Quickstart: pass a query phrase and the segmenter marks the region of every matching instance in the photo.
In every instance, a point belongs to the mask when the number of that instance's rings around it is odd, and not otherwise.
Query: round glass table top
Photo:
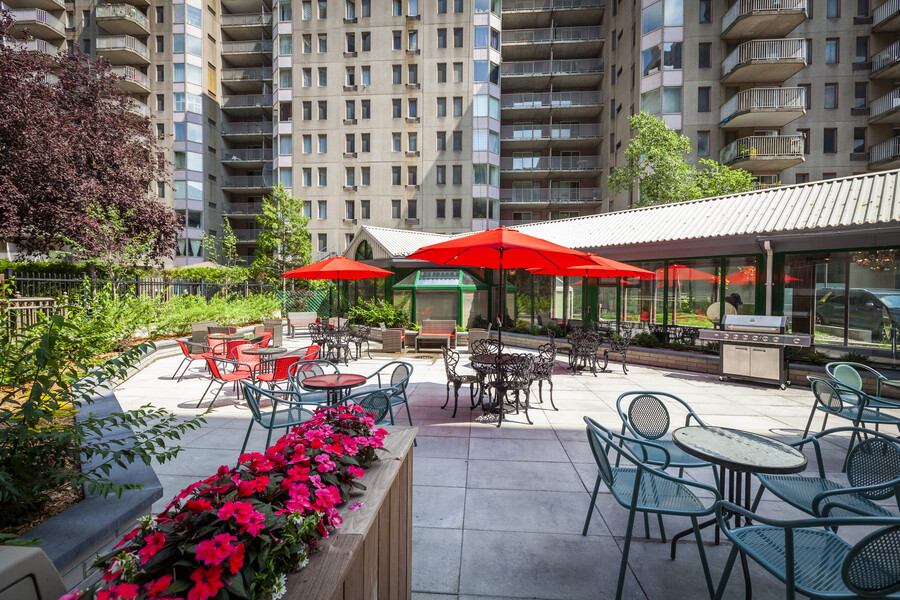
[[[252,348],[247,350],[243,350],[243,354],[258,355],[272,355],[283,354],[287,352],[287,348],[281,347],[261,347],[259,348]]]
[[[739,430],[717,427],[688,426],[673,431],[672,438],[676,446],[694,456],[737,471],[776,474],[788,474],[803,471],[807,463],[806,457],[798,450],[780,441],[761,435]]]

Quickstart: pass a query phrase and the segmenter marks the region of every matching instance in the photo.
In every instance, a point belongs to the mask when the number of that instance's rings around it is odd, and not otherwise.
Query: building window
[[[366,52],[371,50],[371,32],[361,32],[361,51]]]
[[[302,87],[311,87],[311,68],[303,68],[302,71]]]
[[[462,185],[462,165],[452,165],[452,185]]]
[[[439,14],[443,14],[447,13],[447,0],[437,0],[437,13]]]
[[[805,55],[807,65],[811,65],[813,56],[812,47],[812,39],[804,39],[805,47]],[[811,7],[811,4],[807,6]]]
[[[287,122],[292,121],[292,102],[283,102],[279,104],[279,120],[283,122]]]
[[[456,83],[462,82],[463,78],[463,67],[462,63],[453,63],[453,82]]]
[[[355,212],[355,201],[345,201],[345,211],[346,217],[344,218],[351,219],[356,219]]]
[[[165,109],[165,96],[162,94],[157,94],[156,98],[157,100],[157,111],[164,111]]]
[[[156,7],[156,22],[159,23],[163,23],[164,21],[164,7],[160,6]]]
[[[312,183],[311,184],[312,178],[311,179],[312,172],[312,168],[304,168],[302,172],[303,181],[302,184],[305,187],[311,187]]]
[[[838,83],[826,83],[824,86],[824,109],[834,109],[838,108]]]
[[[370,167],[361,167],[361,186],[370,186]]]
[[[417,201],[413,199],[407,200],[407,219],[418,219],[417,212]]]
[[[446,98],[440,96],[437,100],[436,109],[436,113],[438,117],[446,117]]]
[[[453,116],[458,117],[462,116],[462,97],[453,97]]]
[[[642,29],[642,34],[645,35],[653,31],[662,27],[663,21],[663,2],[659,1],[647,7],[643,8],[641,21]]]
[[[362,66],[361,69],[361,81],[362,85],[369,85],[371,82],[371,66]]]
[[[835,173],[823,173],[822,180],[828,180],[833,179],[837,176],[836,175]]]
[[[446,151],[446,132],[440,130],[437,134],[437,151]]]
[[[417,109],[417,99],[408,99],[408,118],[418,118]]]
[[[402,83],[402,65],[392,65],[392,84],[396,85]]]
[[[159,52],[164,52],[164,36],[156,36],[156,51]]]
[[[437,49],[443,49],[447,47],[447,30],[444,28],[438,28],[437,31]]]
[[[279,55],[292,55],[292,35],[281,35],[278,37],[279,43]]]
[[[840,18],[840,0],[827,0],[826,9],[826,18]]]
[[[370,200],[360,200],[360,217],[363,219],[370,219]]]
[[[327,234],[323,233],[317,234],[318,246],[318,251],[322,253],[327,252]]]
[[[446,67],[447,67],[446,63],[437,63],[437,83],[446,83],[447,79],[447,71]]]
[[[393,186],[397,186],[401,185],[401,166],[391,166],[391,180]]]
[[[321,20],[327,19],[327,0],[318,0],[318,19],[323,19]]]
[[[456,199],[452,199],[452,219],[462,219],[462,199],[458,198],[454,198]]]
[[[327,101],[318,101],[318,120],[327,120]]]
[[[409,132],[407,135],[408,139],[407,147],[407,151],[412,152],[418,152],[417,137],[417,133],[413,132]]]
[[[156,65],[156,78],[157,82],[164,82],[165,80],[164,73],[164,69],[165,69],[164,65]]]
[[[809,179],[809,175],[806,173],[796,173],[795,176],[795,183],[798,184],[808,183]]]
[[[712,22],[711,9],[711,0],[699,0],[699,23],[703,24],[707,24]]]
[[[454,0],[453,7],[454,5],[454,13],[462,13],[463,11],[463,0]]]
[[[371,134],[367,133],[363,133],[365,134],[361,134],[360,144],[360,148],[361,152],[366,153],[370,152],[370,146]]]
[[[327,201],[320,201],[317,203],[318,211],[318,219],[323,220],[327,219]]]
[[[857,17],[865,18],[869,16],[870,10],[869,0],[857,0]]]
[[[318,153],[323,154],[327,153],[327,135],[323,134],[318,134]]]
[[[697,131],[697,156],[709,156],[709,131]]]
[[[312,146],[311,143],[312,139],[312,135],[302,135],[302,153],[309,154],[313,151],[311,150]]]
[[[347,33],[346,36],[346,52],[351,53],[356,53],[356,36],[352,33]]]
[[[710,87],[699,87],[698,90],[698,97],[697,112],[710,112]]]
[[[453,151],[462,151],[462,131],[454,131],[452,134],[452,147]]]
[[[811,109],[811,84],[800,84],[797,86],[804,90],[803,92],[804,96],[804,105],[806,109]]]
[[[321,188],[327,186],[327,167],[319,167],[318,170],[318,184]]]
[[[854,85],[854,108],[865,108],[867,105],[867,82],[856,82]]]
[[[302,119],[306,121],[312,120],[311,111],[311,101],[304,101],[302,104]]]
[[[402,16],[402,7],[401,0],[392,0],[392,16]]]
[[[312,17],[312,4],[310,0],[304,0],[302,3],[302,17],[301,15],[302,20],[310,20]]]
[[[858,154],[864,154],[866,151],[866,135],[867,129],[864,127],[854,128],[853,149],[853,153]]]
[[[803,141],[803,154],[810,154],[810,129],[798,129],[797,132],[801,137]]]
[[[446,219],[446,199],[436,199],[436,219]]]
[[[371,17],[371,0],[361,0],[362,13],[362,17]]]
[[[825,128],[823,131],[823,154],[835,154],[837,151],[837,128]]]
[[[307,54],[311,53],[311,34],[302,34],[302,53]]]
[[[839,38],[830,38],[826,39],[825,54],[825,64],[835,64],[839,63]]]
[[[401,200],[391,200],[391,214],[393,219],[401,219]]]
[[[418,32],[413,30],[408,32],[408,44],[407,49],[413,51],[418,49]]]
[[[698,68],[711,68],[711,43],[700,43],[698,47]]]
[[[392,50],[402,50],[402,31],[392,31]]]
[[[292,88],[292,69],[280,69],[279,72],[279,87],[281,88],[288,89]]]
[[[435,170],[436,176],[436,185],[446,185],[446,167],[443,165],[437,165]]]
[[[417,166],[407,166],[407,185],[413,186],[418,185],[417,174]]]
[[[453,44],[455,48],[463,48],[463,28],[454,28],[453,33]]]
[[[393,152],[402,152],[402,140],[401,133],[397,132],[393,132],[391,137],[392,141],[391,150]]]
[[[345,119],[352,120],[356,118],[355,112],[355,108],[356,104],[355,101],[350,100],[345,102]]]
[[[327,34],[318,34],[318,53],[327,53]]]
[[[869,38],[865,36],[856,38],[856,50],[855,63],[864,63],[868,62],[869,46]]]
[[[402,118],[402,99],[392,99],[391,103],[392,107],[392,118]]]
[[[345,186],[352,187],[356,185],[355,180],[355,167],[345,167]],[[347,218],[353,218],[352,216]]]
[[[327,67],[319,67],[318,70],[318,87],[327,87]]]
[[[345,67],[345,85],[350,86],[355,86],[356,84],[355,71],[355,67]]]

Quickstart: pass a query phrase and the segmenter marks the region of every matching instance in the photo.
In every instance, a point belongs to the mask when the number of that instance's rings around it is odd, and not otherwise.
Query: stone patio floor
[[[628,515],[603,486],[588,536],[580,535],[597,472],[586,438],[583,416],[588,415],[615,431],[622,425],[614,407],[620,393],[633,390],[667,391],[687,401],[707,424],[745,429],[787,441],[799,440],[814,398],[808,388],[794,387],[783,391],[774,386],[718,381],[717,377],[631,365],[626,376],[617,362],[606,373],[573,375],[564,369],[565,355],[558,361],[553,380],[556,412],[550,406],[545,385],[543,404],[534,403],[530,415],[534,425],[528,425],[523,414],[510,416],[501,427],[477,420],[482,410],[469,411],[467,386],[461,390],[459,413],[452,420],[450,407],[443,411],[446,378],[440,352],[429,351],[401,356],[375,353],[340,370],[367,375],[388,361],[402,358],[414,366],[409,393],[413,422],[419,428],[418,447],[414,450],[413,545],[412,598],[426,600],[613,598]],[[188,433],[179,444],[185,449],[176,460],[154,467],[166,490],[155,511],[187,485],[214,472],[219,465],[235,462],[250,419],[249,412],[227,385],[202,429]],[[651,520],[651,540],[645,540],[640,520],[636,523],[624,596],[635,599],[705,598],[707,594],[693,536],[679,544],[677,560],[669,560],[669,545],[660,543],[655,520]],[[198,410],[197,401],[208,383],[198,361],[181,383],[169,379],[181,356],[158,360],[122,384],[115,392],[124,409],[151,403],[187,418],[199,414],[209,404],[210,394]],[[751,576],[756,599],[783,597],[785,586],[752,563]],[[703,532],[714,583],[718,584],[730,546],[727,541],[715,546],[711,527]],[[759,511],[783,519],[803,516],[767,495]],[[743,598],[743,578],[738,567],[731,576],[725,598]],[[834,445],[827,467],[838,481],[843,450]],[[665,521],[668,536],[691,525],[686,518],[670,518]],[[265,431],[255,426],[248,448],[259,450],[265,445]],[[711,469],[692,469],[686,474],[712,484]],[[306,346],[306,341],[299,337],[284,344],[289,347]],[[822,426],[818,417],[812,429]]]

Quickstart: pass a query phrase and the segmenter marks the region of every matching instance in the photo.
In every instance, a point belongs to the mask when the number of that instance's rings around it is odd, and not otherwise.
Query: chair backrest
[[[397,388],[399,392],[404,394],[412,371],[412,366],[406,363],[398,362],[391,375],[391,388]]]
[[[184,340],[178,339],[176,339],[176,341],[179,345],[185,357],[186,356],[190,356],[191,352],[187,344]]]
[[[457,378],[456,367],[459,362],[459,353],[449,349],[445,346],[442,346],[442,352],[445,366],[445,370],[448,381],[453,381]]]
[[[312,344],[306,348],[306,352],[301,360],[304,361],[313,360],[317,359],[320,349],[320,345]]]
[[[377,390],[358,395],[352,399],[367,412],[372,413],[375,423],[383,421],[389,412],[391,404],[389,396],[383,391]],[[344,402],[346,405],[346,398]]]
[[[848,480],[853,487],[876,485],[888,482],[900,478],[900,449],[898,445],[882,437],[871,437],[855,445],[847,457],[846,471]],[[890,488],[866,492],[859,493],[872,500],[883,500],[895,495],[897,490]]]
[[[863,381],[859,371],[850,364],[846,363],[835,364],[831,375],[838,381],[849,387],[858,390],[862,390],[863,385]]]
[[[839,413],[844,407],[846,403],[858,405],[865,403],[865,397],[859,392],[845,386],[834,380],[830,380],[819,376],[808,375],[807,377],[811,384],[811,388],[813,392],[817,403],[821,405],[822,409],[830,413],[835,414]]]
[[[217,359],[208,356],[204,357],[207,363],[210,373],[213,378],[217,380],[221,380],[222,378],[221,372],[219,368]]]
[[[532,354],[511,354],[506,356],[504,360],[497,365],[498,373],[499,385],[506,389],[522,389],[530,385],[533,375],[534,363]]]
[[[290,365],[288,371],[288,376],[292,388],[296,391],[305,393],[300,384],[302,380],[308,377],[330,373],[336,374],[340,373],[339,368],[329,361],[321,359],[313,360],[299,360]]]
[[[613,439],[610,431],[589,417],[585,416],[584,420],[587,426],[586,428],[589,444],[596,463],[598,468],[600,477],[609,488],[613,490],[614,474],[608,455],[608,449],[614,447],[618,448],[618,444]]]
[[[209,334],[231,334],[231,328],[226,326],[209,326],[207,330]]]
[[[252,367],[260,363],[260,356],[253,354],[245,354],[246,351],[252,349],[261,347],[258,344],[246,343],[241,345],[240,345],[235,348],[236,360],[240,363],[248,365]]]
[[[253,419],[262,424],[261,415],[260,403],[261,396],[264,391],[263,389],[250,383],[246,379],[240,382],[243,387],[244,396],[251,411]]]
[[[470,343],[469,348],[470,354],[496,354],[499,349],[499,341],[492,339],[479,339]]]
[[[292,366],[300,361],[301,357],[297,355],[291,356],[281,356],[260,362],[260,373],[273,373],[273,381],[280,381],[289,379]]]
[[[327,339],[325,332],[326,328],[323,324],[319,323],[309,323],[308,328],[312,342],[319,345],[323,344]]]
[[[846,587],[853,593],[865,598],[883,597],[900,591],[900,525],[894,525],[871,533],[854,545],[845,558],[841,571],[841,576]]]
[[[248,343],[248,340],[244,339],[238,340],[227,340],[227,359],[236,359],[237,355],[236,352],[238,348]]]
[[[623,393],[618,397],[616,407],[624,426],[636,437],[649,440],[661,439],[668,432],[673,420],[671,412],[672,407],[676,410],[676,416],[680,413],[685,414],[684,425],[689,425],[692,418],[699,426],[704,424],[688,403],[676,396],[665,392],[647,391],[634,391]]]

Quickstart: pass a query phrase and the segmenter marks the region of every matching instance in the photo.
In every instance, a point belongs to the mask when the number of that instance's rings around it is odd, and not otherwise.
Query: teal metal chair
[[[277,429],[289,428],[301,424],[314,416],[314,410],[321,407],[319,403],[302,401],[299,394],[290,390],[272,390],[259,387],[246,381],[241,381],[244,395],[250,408],[252,416],[240,453],[244,453],[254,422],[268,430],[266,449],[271,445],[272,432]],[[271,410],[265,411],[260,407],[264,400],[271,401]]]
[[[876,390],[875,397],[880,397],[882,392],[882,383],[887,380],[887,377],[871,367],[860,363],[836,361],[826,364],[825,369],[828,376],[858,391],[863,391],[863,379],[860,371],[867,372],[875,377],[876,383]]]
[[[697,482],[682,479],[646,464],[647,450],[651,450],[667,459],[667,450],[653,442],[628,437],[612,432],[585,415],[586,429],[589,443],[598,467],[598,473],[582,534],[586,536],[602,481],[606,484],[616,501],[630,511],[617,584],[616,600],[621,600],[634,524],[637,513],[643,513],[646,519],[649,514],[656,514],[662,531],[662,515],[686,516],[690,518],[697,543],[701,562],[710,597],[714,596],[714,589],[697,518],[713,514],[715,500],[720,500],[720,495],[714,487]],[[608,454],[610,450],[631,465],[626,467],[612,466]],[[712,498],[704,501],[693,492],[703,490]],[[664,460],[663,468],[668,466]]]
[[[818,476],[756,474],[761,486],[751,509],[756,510],[765,491],[768,490],[780,499],[805,512],[816,517],[879,516],[900,516],[900,442],[890,436],[860,428],[842,427],[824,431],[790,444],[796,448],[812,442],[815,454]],[[849,433],[853,435],[866,434],[870,437],[859,443],[848,453],[846,464],[847,487],[826,477],[821,440],[829,436]],[[898,511],[893,512],[873,501],[887,500],[893,497],[897,505]]]
[[[411,364],[401,361],[390,361],[365,378],[369,380],[374,379],[377,383],[376,389],[386,391],[391,401],[391,407],[389,412],[391,425],[395,425],[394,408],[404,404],[408,416],[409,426],[413,425],[408,401],[407,388],[413,369]],[[361,390],[357,393],[367,391],[373,391],[373,387],[366,390]]]
[[[377,390],[373,391],[368,391],[358,392],[345,397],[341,402],[346,405],[354,404],[358,405],[368,412],[373,414],[376,425],[387,424],[390,411],[391,403],[389,395],[383,390]]]
[[[786,584],[786,599],[793,600],[797,593],[817,599],[900,598],[900,519],[884,517],[823,518],[789,521],[778,521],[763,517],[730,502],[720,501],[714,506],[718,523],[733,545],[714,599],[722,598],[737,555],[741,552]],[[852,545],[833,532],[839,527],[850,528],[859,527],[866,531],[874,527],[879,528]],[[730,515],[742,515],[755,525],[729,529]]]
[[[288,372],[289,388],[299,396],[303,402],[314,403],[325,405],[328,401],[328,394],[324,391],[315,391],[306,389],[302,385],[302,381],[307,377],[328,374],[339,374],[340,372],[338,367],[329,361],[321,359],[313,360],[302,360],[292,364]]]
[[[717,473],[714,465],[691,455],[676,446],[671,439],[661,439],[670,433],[671,415],[666,403],[680,404],[679,411],[685,413],[684,426],[693,424],[707,426],[685,401],[672,394],[652,391],[632,391],[621,394],[617,399],[616,408],[623,424],[621,434],[629,433],[632,437],[652,442],[666,451],[664,455],[653,447],[644,447],[647,456],[646,463],[660,467],[665,461],[670,468],[678,468],[678,473],[681,477],[685,468],[708,467],[712,469],[717,481]]]

